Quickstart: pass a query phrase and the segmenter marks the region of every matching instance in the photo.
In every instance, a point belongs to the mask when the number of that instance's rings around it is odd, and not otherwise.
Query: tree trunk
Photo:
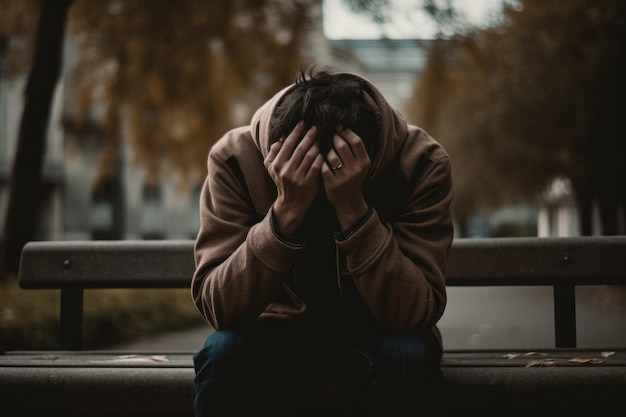
[[[43,199],[42,180],[47,131],[50,115],[50,110],[54,92],[61,70],[64,32],[67,12],[73,0],[41,0],[41,13],[37,31],[34,60],[24,94],[24,108],[20,125],[17,148],[10,183],[8,209],[6,214],[0,265],[0,279],[6,277],[7,273],[17,273],[22,248],[27,241],[35,239],[35,230]]]

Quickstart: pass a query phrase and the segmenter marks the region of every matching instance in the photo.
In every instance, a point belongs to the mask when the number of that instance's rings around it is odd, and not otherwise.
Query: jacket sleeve
[[[258,214],[252,206],[248,190],[251,185],[246,183],[232,156],[226,154],[223,147],[216,143],[209,155],[207,166],[209,170],[200,197],[200,228],[195,245],[195,258],[196,268],[192,281],[192,298],[203,317],[216,329],[233,327],[255,319],[269,307],[270,314],[280,315],[293,313],[304,307],[288,288],[285,283],[300,248],[282,241],[272,232],[271,217],[271,208],[265,213]]]
[[[376,211],[365,224],[344,241],[338,242],[346,257],[346,275],[353,279],[361,297],[375,318],[389,330],[402,331],[433,328],[444,312],[446,301],[446,283],[448,255],[454,232],[450,211],[452,192],[450,159],[444,154],[441,158],[432,159],[409,191],[406,208],[392,219],[382,219]]]

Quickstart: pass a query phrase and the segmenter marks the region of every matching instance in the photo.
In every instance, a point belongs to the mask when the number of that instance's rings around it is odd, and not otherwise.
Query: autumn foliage
[[[444,144],[452,155],[456,188],[454,211],[460,219],[476,211],[496,207],[501,204],[536,199],[554,178],[563,176],[572,181],[583,215],[583,233],[589,234],[592,203],[597,202],[602,215],[603,234],[615,234],[625,217],[626,199],[626,137],[621,126],[625,110],[623,103],[626,90],[626,2],[619,0],[597,1],[593,0],[520,0],[515,6],[507,6],[502,24],[486,30],[472,30],[451,39],[435,41],[423,78],[414,97],[412,116]]]
[[[122,140],[127,141],[132,152],[130,163],[144,167],[155,182],[162,175],[176,172],[192,178],[203,174],[207,151],[217,138],[234,126],[248,121],[253,108],[290,79],[300,62],[302,40],[309,21],[309,2],[257,1],[215,1],[189,0],[173,2],[165,0],[128,0],[124,1],[76,1],[71,10],[68,22],[68,33],[77,50],[77,59],[72,74],[72,101],[66,104],[65,125],[76,141],[84,140],[87,136],[103,136],[107,151],[102,154],[102,176],[115,171]]]

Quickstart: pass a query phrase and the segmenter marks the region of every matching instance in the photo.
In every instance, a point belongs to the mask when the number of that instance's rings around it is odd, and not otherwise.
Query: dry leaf
[[[528,352],[523,355],[525,356],[548,356],[548,354],[547,353],[539,352]]]
[[[556,364],[556,359],[548,358],[550,359],[539,359],[530,361],[524,366],[527,367],[548,367],[555,366]]]
[[[113,359],[90,361],[92,363],[138,363],[156,361],[163,362],[168,360],[165,355],[152,355],[154,356],[136,355],[132,354],[130,355],[120,355]]]
[[[520,354],[515,354],[511,353],[509,354],[505,354],[504,353],[503,358],[512,359],[516,358],[520,356]]]
[[[586,363],[592,363],[596,364],[597,363],[601,363],[606,362],[602,359],[598,358],[585,358],[577,357],[569,360],[568,361],[568,362],[573,363],[577,363],[581,364]]]

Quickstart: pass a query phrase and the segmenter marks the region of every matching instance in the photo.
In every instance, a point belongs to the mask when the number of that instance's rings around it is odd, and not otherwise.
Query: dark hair
[[[363,141],[371,157],[379,132],[377,116],[373,107],[368,103],[364,85],[358,79],[334,74],[328,70],[312,67],[301,69],[293,88],[281,100],[274,111],[270,122],[269,131],[271,143],[289,135],[299,121],[303,120],[307,128],[314,125],[319,129],[318,138],[320,146],[324,155],[329,151],[332,145],[332,138],[337,126],[341,126],[352,129]]]

